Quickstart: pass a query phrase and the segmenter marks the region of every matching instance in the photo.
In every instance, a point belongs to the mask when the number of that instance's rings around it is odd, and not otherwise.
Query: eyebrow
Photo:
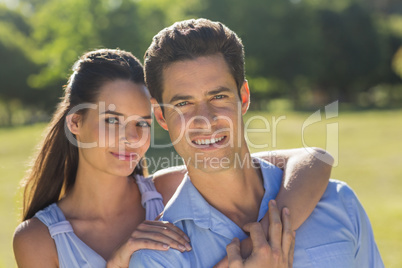
[[[117,112],[109,110],[106,111],[100,114],[111,114],[119,116],[124,116],[124,114]],[[141,118],[146,119],[152,119],[152,116],[151,115],[147,115],[145,116],[140,116]]]
[[[188,100],[193,98],[193,97],[189,95],[185,95],[177,94],[175,95],[170,99],[169,103],[170,103],[180,100]]]
[[[210,91],[206,94],[209,96],[210,95],[215,95],[225,92],[232,92],[229,88],[225,87],[219,87],[218,89]]]
[[[190,95],[186,95],[176,94],[171,98],[169,103],[171,103],[179,100],[183,101],[188,100],[194,98]],[[219,87],[218,89],[212,90],[206,93],[207,96],[216,95],[225,92],[231,92],[231,90],[229,88],[225,87]]]
[[[109,110],[106,111],[100,114],[111,114],[121,116],[125,116],[121,113]]]

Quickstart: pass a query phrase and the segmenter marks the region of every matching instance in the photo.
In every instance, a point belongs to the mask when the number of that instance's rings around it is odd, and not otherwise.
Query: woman
[[[151,107],[149,94],[144,84],[142,64],[130,53],[119,50],[101,49],[84,54],[74,65],[72,74],[65,89],[65,93],[51,122],[47,133],[25,182],[23,221],[17,228],[14,238],[14,252],[19,267],[104,267],[110,259],[109,265],[127,265],[132,252],[142,248],[166,250],[170,247],[182,251],[191,250],[189,239],[181,230],[169,223],[153,221],[170,198],[183,177],[182,171],[167,172],[154,177],[156,189],[152,181],[143,177],[146,171],[140,164],[150,144]],[[289,163],[303,159],[302,168],[286,168],[287,182],[290,178],[294,187],[289,191],[282,191],[277,197],[279,208],[286,204],[291,210],[304,205],[304,209],[292,214],[292,223],[295,229],[308,217],[323,192],[329,176],[330,168],[324,166],[311,169],[311,165],[318,165],[314,158],[305,159],[306,153],[289,151],[267,160],[284,159]],[[306,189],[314,191],[313,196],[306,196]],[[314,183],[307,182],[318,175],[320,179],[314,179]]]

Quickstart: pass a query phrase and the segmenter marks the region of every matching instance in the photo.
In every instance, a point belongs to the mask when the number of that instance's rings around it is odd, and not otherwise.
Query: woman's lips
[[[136,153],[119,153],[111,152],[112,155],[120,160],[125,161],[134,161],[138,159],[138,154]]]

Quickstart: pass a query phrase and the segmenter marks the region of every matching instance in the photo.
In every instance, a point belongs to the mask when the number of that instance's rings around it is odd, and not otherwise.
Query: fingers
[[[145,221],[138,226],[136,230],[131,236],[142,243],[144,241],[140,239],[153,240],[147,243],[155,242],[159,242],[159,246],[161,244],[167,245],[167,246],[178,250],[182,252],[187,250],[188,251],[192,249],[189,243],[189,239],[187,235],[181,230],[177,227],[172,224],[167,222],[149,221]]]
[[[228,263],[231,268],[242,267],[243,267],[243,260],[240,254],[240,242],[238,238],[234,238],[231,243],[227,245],[226,250],[227,251]]]
[[[269,205],[269,228],[268,233],[269,239],[269,243],[271,247],[274,251],[277,251],[282,249],[282,224],[279,212],[275,200],[270,200]]]
[[[132,254],[136,251],[140,249],[164,250],[169,250],[169,245],[160,242],[147,239],[137,239],[131,236],[126,242],[113,252],[112,256],[108,259],[106,267],[108,268],[115,267],[128,267],[129,262]]]
[[[159,250],[164,251],[169,249],[170,248],[169,244],[161,241],[152,240],[147,238],[135,238],[131,237],[127,242],[127,247],[131,249],[131,253],[130,255],[134,252],[140,249],[146,249]]]
[[[228,257],[229,256],[225,256],[222,260],[217,263],[213,268],[227,268],[229,266]]]
[[[144,227],[149,226],[156,226],[165,228],[170,230],[176,233],[182,238],[188,242],[190,242],[190,240],[188,237],[182,230],[171,223],[166,221],[145,221],[142,223]]]
[[[293,267],[294,253],[295,243],[295,239],[293,239],[291,244],[289,253],[288,258],[288,267],[291,268]],[[293,231],[293,237],[295,237],[295,233],[297,232]]]
[[[264,234],[264,232],[261,224],[257,222],[252,222],[254,223],[249,223],[244,226],[243,228],[245,231],[250,233],[250,237],[252,241],[253,247],[253,249],[261,248],[267,246],[268,244]]]
[[[284,208],[282,211],[283,232],[282,235],[282,247],[284,256],[288,256],[291,248],[292,242],[294,242],[294,232],[293,232],[290,220],[290,213],[288,208]]]
[[[260,222],[263,228],[265,235],[268,240],[269,236],[268,238],[269,222],[269,213],[267,212],[261,220]]]

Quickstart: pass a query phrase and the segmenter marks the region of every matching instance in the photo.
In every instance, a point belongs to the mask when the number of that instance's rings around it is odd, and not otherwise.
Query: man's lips
[[[192,139],[192,143],[199,146],[206,147],[216,145],[220,145],[224,143],[227,137],[228,136],[222,136],[218,137],[198,137],[194,139]]]

